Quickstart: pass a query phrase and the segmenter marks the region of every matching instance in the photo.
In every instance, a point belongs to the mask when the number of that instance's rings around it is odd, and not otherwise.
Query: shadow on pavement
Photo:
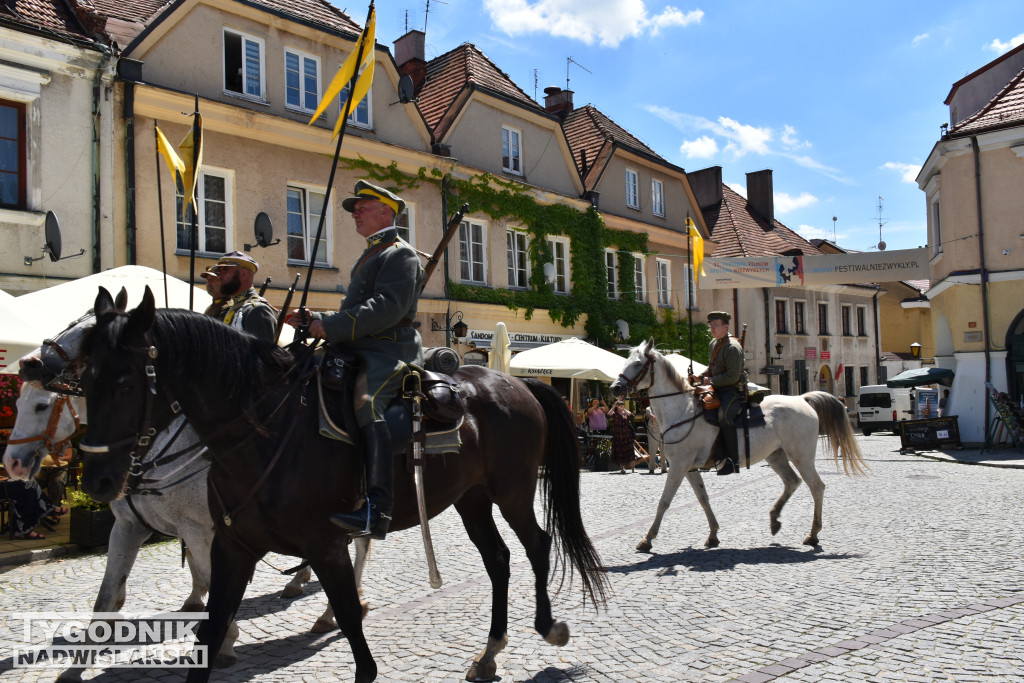
[[[627,574],[639,571],[660,570],[661,575],[669,575],[681,568],[689,571],[706,572],[733,568],[740,565],[752,565],[773,564],[778,565],[803,563],[815,561],[847,559],[858,555],[847,553],[830,554],[824,552],[820,547],[808,548],[793,548],[773,544],[767,547],[742,549],[700,548],[690,548],[680,552],[662,555],[656,554],[651,555],[639,563],[606,567],[607,572],[612,573]]]

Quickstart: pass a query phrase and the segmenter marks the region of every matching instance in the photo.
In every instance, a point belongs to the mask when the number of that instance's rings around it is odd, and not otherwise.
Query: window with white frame
[[[933,199],[930,205],[932,256],[936,256],[943,252],[942,244],[941,219],[939,198],[937,194]]]
[[[502,126],[502,168],[504,171],[520,175],[523,173],[522,159],[521,132],[517,129],[506,126]]]
[[[788,317],[788,300],[783,298],[775,298],[775,304],[776,332],[780,334],[789,334]]]
[[[462,283],[486,284],[486,256],[485,252],[486,234],[486,227],[483,223],[472,220],[464,220],[460,226],[460,257],[461,279]]]
[[[607,293],[609,299],[618,299],[618,263],[617,252],[613,250],[605,250],[605,255],[607,282]]]
[[[682,265],[684,277],[684,297],[688,309],[693,310],[697,310],[696,293],[696,284],[694,278],[694,271],[689,264]]]
[[[528,255],[529,241],[528,236],[525,232],[514,230],[507,230],[507,254],[508,284],[509,288],[526,289],[529,285],[529,260]]]
[[[548,238],[548,244],[551,252],[552,260],[554,267],[554,280],[551,284],[555,294],[568,294],[569,290],[568,264],[569,252],[569,244],[567,239],[563,238]]]
[[[363,128],[372,128],[372,111],[371,104],[373,88],[371,86],[366,95],[353,109],[349,114],[348,124]],[[339,114],[344,107],[348,100],[349,85],[342,89],[340,95]]]
[[[309,263],[324,207],[325,192],[323,188],[293,184],[288,184],[286,194],[287,232],[287,258],[290,263]],[[332,241],[333,227],[332,212],[329,206],[325,218],[325,226],[315,250],[315,265],[330,267],[332,260]]]
[[[852,336],[851,311],[851,305],[841,305],[841,320],[842,336]]]
[[[657,276],[658,306],[671,306],[671,263],[666,259],[656,258]]]
[[[640,209],[639,200],[639,188],[638,175],[637,171],[627,168],[625,172],[626,188],[626,205],[631,208]]]
[[[646,277],[645,258],[643,254],[634,253],[634,273],[636,289],[636,301],[642,303],[646,302]]]
[[[858,336],[867,336],[866,315],[866,306],[857,306],[856,314],[857,322],[857,332]]]
[[[415,204],[407,201],[405,209],[395,220],[395,225],[399,235],[402,239],[411,245],[415,246]]]
[[[265,44],[263,39],[224,27],[223,34],[223,50],[224,88],[226,92],[254,99],[265,100]]]
[[[652,179],[652,211],[655,216],[665,217],[664,186],[662,181],[656,179]]]
[[[805,319],[805,315],[806,301],[794,301],[794,334],[806,334]]]
[[[0,206],[12,208],[26,208],[27,184],[26,159],[27,140],[26,115],[27,105],[23,102],[0,100]]]
[[[188,251],[190,247],[189,239],[193,215],[193,206],[198,206],[198,212],[196,216],[197,234],[196,251],[219,255],[232,250],[233,220],[233,171],[205,166],[201,172],[196,188],[196,204],[188,206],[183,219],[182,210],[184,203],[184,194],[180,180],[176,184],[176,251]]]
[[[289,48],[285,48],[284,54],[285,68],[285,99],[286,107],[305,112],[314,112],[319,104],[320,94],[320,58]]]

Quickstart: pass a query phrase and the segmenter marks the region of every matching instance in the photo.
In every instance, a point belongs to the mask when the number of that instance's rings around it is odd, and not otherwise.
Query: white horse
[[[181,611],[203,610],[203,596],[208,592],[211,572],[210,553],[214,530],[207,497],[207,461],[201,457],[201,445],[197,433],[180,418],[153,438],[150,456],[166,462],[146,470],[141,490],[159,491],[161,495],[149,495],[137,490],[110,503],[116,521],[109,538],[105,573],[93,608],[93,612],[116,612],[126,600],[126,583],[140,548],[154,531],[182,539],[187,547],[186,558],[192,577],[192,590]],[[41,461],[56,445],[80,430],[79,416],[85,414],[83,400],[77,397],[54,393],[41,388],[41,380],[60,376],[58,383],[74,383],[76,373],[81,370],[76,361],[82,337],[95,320],[90,314],[75,322],[55,339],[21,360],[22,376],[26,381],[18,401],[18,414],[3,461],[10,475],[16,479],[27,479],[38,471]],[[232,646],[239,633],[237,626],[232,620],[227,637],[216,659],[216,666],[229,666],[238,660]],[[285,587],[281,597],[294,597],[302,594],[302,584],[311,579],[311,571],[305,566]],[[356,539],[355,569],[357,584],[361,586],[361,577],[370,546],[369,539]],[[336,628],[330,605],[310,630],[315,633],[324,633]],[[79,680],[81,669],[72,669],[62,675],[62,680]]]
[[[814,515],[810,533],[802,543],[816,547],[822,524],[822,507],[825,485],[815,469],[814,461],[818,435],[825,435],[837,466],[840,460],[847,475],[864,473],[866,469],[843,403],[828,393],[816,391],[797,396],[775,395],[766,397],[761,404],[766,424],[749,428],[750,463],[765,461],[783,479],[784,491],[770,510],[770,529],[774,536],[781,528],[780,515],[785,504],[799,486],[802,476],[814,498]],[[613,395],[622,396],[629,390],[646,390],[660,424],[662,440],[662,456],[669,459],[670,468],[654,522],[644,538],[636,547],[638,551],[649,553],[664,516],[685,475],[707,517],[710,531],[705,547],[719,546],[718,523],[712,510],[699,468],[706,466],[719,430],[703,418],[704,409],[687,380],[655,348],[652,339],[632,350],[619,377],[611,386]],[[738,438],[741,466],[744,460],[744,437],[740,428]]]

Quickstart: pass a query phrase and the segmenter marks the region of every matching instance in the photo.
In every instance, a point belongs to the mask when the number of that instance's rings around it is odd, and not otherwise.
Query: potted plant
[[[77,487],[67,491],[67,499],[66,503],[70,508],[70,541],[87,548],[99,547],[108,545],[109,536],[114,523],[113,513],[108,504],[96,502],[87,494]]]
[[[9,374],[0,374],[0,428],[3,428],[7,431],[14,426],[16,415],[16,403],[20,393],[20,389],[21,381],[17,375]]]

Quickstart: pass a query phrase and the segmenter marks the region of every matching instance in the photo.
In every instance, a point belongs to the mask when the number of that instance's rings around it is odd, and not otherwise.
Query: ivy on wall
[[[503,305],[512,310],[524,310],[526,319],[531,319],[535,308],[547,309],[552,320],[567,328],[575,325],[583,312],[587,313],[586,334],[601,347],[610,348],[616,344],[616,320],[626,320],[630,329],[629,343],[637,344],[652,336],[659,345],[678,348],[689,340],[689,326],[685,320],[674,320],[671,310],[663,309],[661,321],[650,304],[636,301],[635,264],[634,253],[648,255],[648,234],[607,229],[599,212],[592,208],[582,211],[563,204],[544,205],[530,196],[528,187],[517,182],[485,173],[466,180],[450,178],[442,185],[442,171],[420,168],[415,177],[398,170],[397,163],[381,166],[361,158],[340,160],[344,168],[359,171],[373,182],[399,194],[428,182],[446,188],[448,207],[468,203],[472,211],[513,224],[530,234],[531,290],[510,290],[451,282],[449,290],[453,300]],[[569,295],[556,294],[544,279],[543,264],[553,261],[548,237],[565,236],[570,240],[571,286]],[[605,248],[618,251],[618,300],[609,300]],[[694,359],[706,361],[708,334],[706,325],[694,325]]]

